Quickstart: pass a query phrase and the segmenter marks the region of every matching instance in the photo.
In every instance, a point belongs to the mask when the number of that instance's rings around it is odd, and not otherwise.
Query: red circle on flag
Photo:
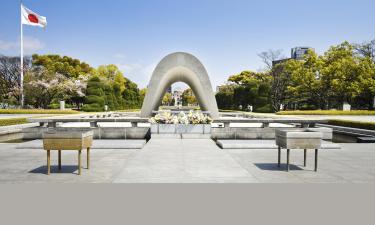
[[[39,23],[37,16],[33,14],[29,14],[28,17],[29,21],[33,23]]]

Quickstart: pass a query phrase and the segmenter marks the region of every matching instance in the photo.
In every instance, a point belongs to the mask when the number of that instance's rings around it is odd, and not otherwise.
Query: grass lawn
[[[3,126],[8,126],[13,125],[24,124],[28,123],[26,118],[13,118],[11,119],[0,119],[0,127]]]
[[[332,110],[310,110],[302,111],[296,110],[298,111],[281,111],[276,114],[279,115],[359,115],[357,116],[366,115],[375,115],[375,110],[354,110],[350,111]]]
[[[41,109],[0,109],[0,114],[75,114],[80,113],[80,112],[72,110],[59,110]]]
[[[328,123],[329,125],[333,125],[340,126],[356,128],[363,129],[371,130],[375,130],[375,123],[373,122],[362,122],[358,121],[340,120],[329,120]]]

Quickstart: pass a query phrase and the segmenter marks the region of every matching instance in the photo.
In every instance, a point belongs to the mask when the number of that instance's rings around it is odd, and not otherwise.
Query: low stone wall
[[[25,129],[33,127],[36,127],[40,124],[36,123],[30,123],[26,124],[15,125],[0,127],[0,142],[4,142],[9,141],[23,139],[23,129]]]
[[[89,128],[63,127],[56,127],[38,126],[34,123],[11,129],[12,132],[0,134],[0,141],[5,141],[15,139],[24,139],[28,140],[37,139],[41,139],[43,132],[53,129],[68,131],[93,130],[95,139],[150,139],[152,132],[154,138],[172,137],[187,138],[211,138],[215,140],[220,139],[275,139],[275,129],[281,129],[279,128],[270,127],[256,128],[252,127],[246,128],[239,128],[227,126],[221,127],[210,127],[210,125],[199,125],[169,126],[165,125],[148,127],[139,127],[135,124],[130,127],[101,127],[93,126]],[[323,132],[323,140],[332,140],[332,129],[319,127],[317,128],[306,128],[316,131]],[[283,129],[296,129],[294,128],[280,128]],[[6,132],[10,131],[8,128]]]
[[[279,128],[232,128],[228,127],[222,128],[206,128],[195,127],[188,130],[192,132],[184,132],[179,128],[170,128],[169,133],[164,129],[158,131],[156,127],[152,128],[132,127],[127,128],[119,127],[112,128],[108,127],[86,128],[66,128],[60,127],[54,128],[40,127],[24,128],[23,131],[23,135],[18,134],[17,138],[12,139],[16,139],[22,138],[27,140],[36,139],[41,139],[43,132],[47,131],[50,129],[55,129],[65,131],[77,131],[90,129],[94,131],[94,139],[147,139],[151,138],[151,130],[154,129],[153,136],[157,138],[164,136],[170,135],[170,137],[174,136],[190,138],[199,138],[200,136],[211,138],[215,140],[220,139],[275,139],[275,129],[281,129]],[[323,140],[332,140],[332,129],[322,128],[312,128],[316,131],[319,131],[323,133]],[[284,129],[296,129],[294,128],[281,128]]]
[[[23,139],[23,134],[20,132],[18,132],[16,133],[0,134],[0,142],[4,142],[16,140],[20,140]]]
[[[211,128],[211,135],[212,139],[216,140],[219,139],[274,139],[275,137],[275,129],[271,128],[237,128],[225,127],[223,128]]]
[[[167,138],[190,139],[210,139],[211,137],[211,129],[212,129],[210,124],[194,124],[196,125],[190,124],[185,125],[183,124],[152,124],[151,127],[151,138],[156,138],[158,139],[163,138]]]
[[[23,138],[27,140],[36,139],[42,139],[42,133],[50,130],[67,131],[83,131],[92,130],[94,133],[94,139],[150,139],[150,128],[134,127],[129,128],[119,127],[115,127],[111,128],[107,127],[85,128],[75,128],[71,127],[67,128],[61,127],[52,128],[42,127],[36,127],[32,128],[27,128],[23,130]]]
[[[297,128],[275,128],[271,127],[259,128],[237,128],[226,127],[222,128],[211,128],[211,135],[212,139],[216,140],[219,139],[275,139],[275,130],[278,129],[288,130],[299,129]],[[306,128],[312,131],[318,131],[323,133],[323,139],[326,140],[332,140],[333,135],[331,134],[333,133],[332,129],[326,128],[322,128],[318,127],[320,128]]]

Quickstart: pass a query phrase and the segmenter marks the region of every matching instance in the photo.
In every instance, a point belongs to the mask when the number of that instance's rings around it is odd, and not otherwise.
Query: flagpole
[[[21,47],[20,54],[20,84],[21,102],[21,108],[24,108],[24,90],[23,85],[24,79],[23,62],[23,31],[22,18],[20,18],[20,36],[20,49]],[[22,7],[22,0],[20,1],[21,5],[20,7]],[[21,11],[20,16],[22,16],[22,12]]]

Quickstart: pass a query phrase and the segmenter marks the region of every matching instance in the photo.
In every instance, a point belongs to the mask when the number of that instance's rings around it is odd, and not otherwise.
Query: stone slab
[[[275,140],[217,140],[217,142],[218,146],[224,149],[276,149],[278,148],[275,142]],[[322,149],[339,149],[342,147],[338,144],[326,141],[322,141]]]
[[[181,134],[181,138],[184,139],[211,139],[211,134],[198,134],[184,133],[186,134]]]
[[[246,179],[254,181],[253,176],[243,169],[226,152],[222,151],[216,146],[214,141],[210,140],[191,140],[187,139],[183,140],[174,139],[164,140],[151,139],[144,149],[140,150],[136,156],[131,160],[115,180],[115,182],[131,182],[131,180],[145,182],[167,182],[171,181],[180,182],[185,182],[201,180],[208,182],[211,180],[224,180],[233,178]]]
[[[159,134],[155,133],[157,134],[151,134],[151,139],[181,139],[181,134],[173,134],[175,133],[169,134]]]

